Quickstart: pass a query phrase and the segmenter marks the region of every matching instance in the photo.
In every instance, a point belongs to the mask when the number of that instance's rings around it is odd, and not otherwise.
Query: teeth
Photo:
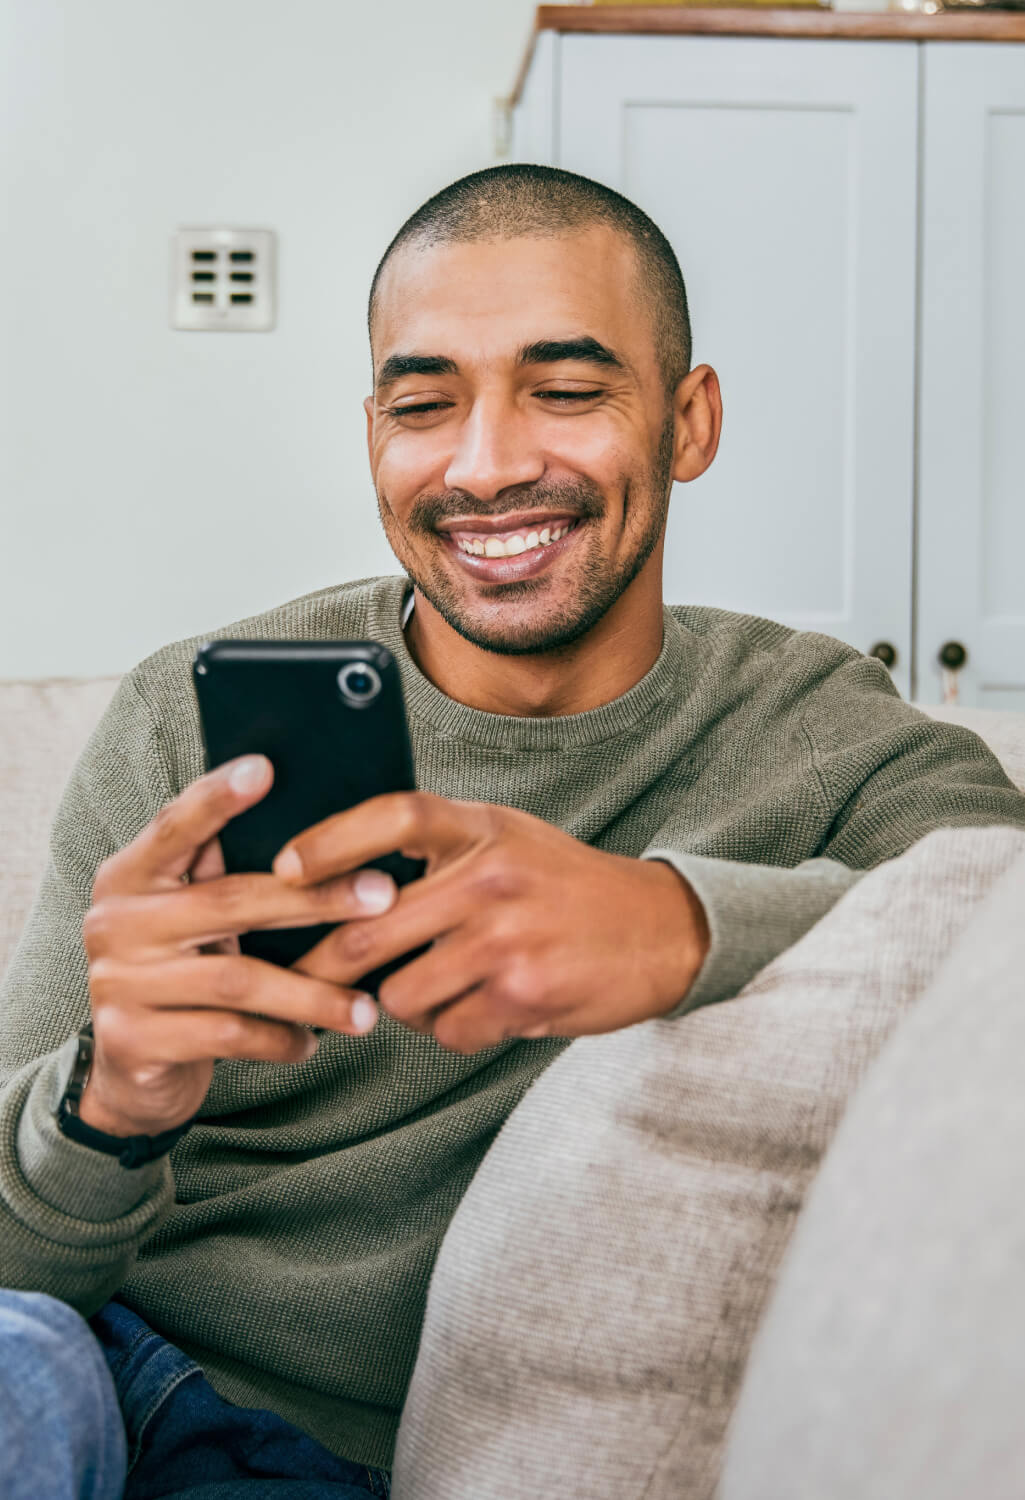
[[[496,537],[465,539],[458,539],[457,544],[461,550],[472,555],[493,557],[516,556],[526,551],[549,545],[560,539],[575,526],[576,521],[554,528],[546,527],[539,531],[531,531],[525,534],[516,534],[504,539]]]

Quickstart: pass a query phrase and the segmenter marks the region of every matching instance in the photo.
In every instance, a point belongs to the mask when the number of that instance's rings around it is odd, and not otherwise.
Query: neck
[[[584,637],[569,646],[529,655],[503,655],[480,648],[459,635],[417,589],[415,607],[406,633],[408,650],[424,675],[445,695],[469,707],[487,712],[522,717],[547,717],[580,713],[615,700],[636,684],[652,668],[662,648],[663,624],[660,569],[656,570],[655,589],[644,578],[646,567],[608,612]]]

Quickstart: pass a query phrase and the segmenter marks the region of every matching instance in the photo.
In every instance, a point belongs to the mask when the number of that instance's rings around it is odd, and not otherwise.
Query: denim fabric
[[[116,1389],[126,1434],[128,1471],[123,1500],[268,1500],[273,1497],[301,1500],[367,1500],[368,1496],[388,1497],[390,1493],[390,1474],[338,1457],[300,1429],[271,1411],[234,1406],[217,1395],[193,1360],[156,1333],[135,1313],[114,1299],[89,1321],[103,1351]]]
[[[0,1490],[5,1500],[121,1500],[126,1470],[126,1441],[115,1389],[101,1351],[83,1318],[68,1305],[43,1294],[0,1290]]]
[[[270,1411],[237,1407],[219,1397],[192,1360],[149,1328],[134,1312],[114,1300],[87,1322],[66,1304],[46,1295],[0,1290],[0,1492],[5,1500],[363,1500],[390,1495],[390,1474],[339,1458],[303,1431]]]

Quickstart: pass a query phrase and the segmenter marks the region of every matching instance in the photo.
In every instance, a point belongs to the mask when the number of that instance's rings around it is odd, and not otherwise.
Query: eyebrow
[[[565,339],[536,341],[520,347],[516,356],[516,364],[520,366],[572,361],[625,370],[630,367],[615,351],[590,336],[584,335]],[[459,366],[449,357],[437,355],[397,354],[388,357],[381,366],[376,383],[376,389],[380,390],[407,375],[459,374]]]
[[[432,355],[401,354],[389,356],[383,363],[377,377],[376,388],[379,390],[407,375],[458,374],[458,366],[451,358]]]
[[[521,347],[517,354],[516,364],[521,365],[574,361],[626,370],[626,362],[611,349],[590,336],[585,335],[561,340],[542,340]]]

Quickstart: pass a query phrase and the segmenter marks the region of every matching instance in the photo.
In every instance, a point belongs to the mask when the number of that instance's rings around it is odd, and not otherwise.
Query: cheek
[[[643,480],[645,471],[635,451],[622,440],[622,433],[611,431],[608,424],[596,422],[584,424],[560,447],[553,445],[551,453],[552,464],[564,463],[568,472],[584,479],[604,496],[609,512],[621,509],[624,492],[633,491]]]
[[[438,479],[445,471],[444,461],[431,443],[403,441],[401,436],[383,444],[375,455],[374,479],[377,492],[394,514],[401,519],[410,509],[417,496],[429,490],[443,488],[443,481]]]
[[[595,476],[606,498],[608,519],[614,525],[627,529],[637,521],[639,510],[647,511],[651,503],[646,472],[636,461],[636,456],[623,452],[607,454],[605,462]]]
[[[415,478],[403,463],[395,461],[390,454],[377,463],[375,471],[375,485],[379,500],[385,509],[400,520],[407,514],[416,492]]]

